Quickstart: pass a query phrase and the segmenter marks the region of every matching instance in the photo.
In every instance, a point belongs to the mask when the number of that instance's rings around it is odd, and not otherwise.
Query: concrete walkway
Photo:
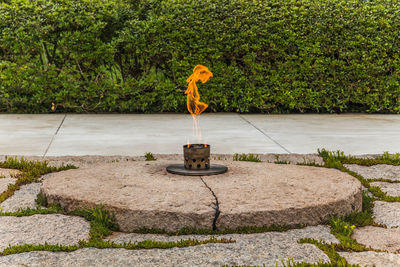
[[[35,115],[0,114],[0,154],[47,156],[78,155],[128,155],[133,156],[142,155],[146,152],[165,154],[180,153],[184,144],[196,142],[192,135],[192,119],[190,115],[180,114],[118,114],[96,115],[59,114]],[[212,153],[224,154],[243,153],[315,153],[319,147],[334,150],[339,149],[352,154],[373,154],[385,152],[400,152],[400,115],[372,115],[356,114],[334,115],[244,115],[232,113],[201,114],[200,121],[204,141],[212,145]]]

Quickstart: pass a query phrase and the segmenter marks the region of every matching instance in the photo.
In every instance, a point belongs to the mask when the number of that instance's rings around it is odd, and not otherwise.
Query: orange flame
[[[193,74],[187,79],[188,85],[187,89],[185,93],[187,96],[187,108],[193,118],[193,133],[197,138],[199,144],[202,138],[201,131],[198,119],[196,116],[201,114],[208,106],[206,103],[200,102],[200,95],[196,84],[199,80],[203,83],[207,82],[213,75],[208,68],[202,65],[196,65],[193,70]],[[188,142],[188,148],[191,146]]]
[[[188,85],[187,89],[185,93],[187,96],[187,106],[188,110],[193,117],[202,113],[208,106],[206,103],[200,102],[200,95],[196,83],[199,79],[202,83],[206,83],[213,75],[209,69],[202,65],[196,65],[191,76],[187,79]]]

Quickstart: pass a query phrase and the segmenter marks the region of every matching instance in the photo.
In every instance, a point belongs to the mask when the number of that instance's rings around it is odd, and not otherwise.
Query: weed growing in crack
[[[285,160],[283,160],[283,161],[279,159],[279,155],[275,155],[275,159],[274,163],[277,164],[289,164],[291,163]]]
[[[180,248],[185,247],[196,246],[204,244],[213,243],[231,243],[235,242],[234,240],[210,238],[210,239],[200,241],[191,239],[171,242],[163,242],[148,240],[143,241],[135,243],[128,243],[120,244],[108,241],[101,240],[97,241],[80,241],[78,245],[67,246],[63,245],[51,245],[46,243],[43,245],[39,245],[27,244],[23,245],[11,246],[3,250],[0,254],[2,256],[21,253],[35,251],[70,252],[75,251],[82,248],[92,247],[100,249],[111,248],[122,248],[130,250],[147,249],[169,249],[177,247]]]
[[[319,149],[318,152],[320,156],[326,160],[330,161],[331,160],[335,160],[339,161],[343,164],[355,164],[365,166],[370,166],[379,164],[396,165],[400,165],[400,153],[392,154],[385,152],[381,155],[374,158],[363,158],[355,157],[350,155],[346,155],[341,151],[330,151],[323,149]]]
[[[393,155],[385,153],[381,156],[374,159],[368,159],[356,158],[352,156],[346,156],[343,152],[339,151],[333,152],[323,149],[318,151],[319,155],[323,158],[325,164],[321,167],[334,168],[347,173],[355,177],[361,182],[364,187],[368,188],[368,191],[372,193],[377,199],[389,202],[400,202],[400,197],[389,196],[378,187],[374,187],[370,186],[371,180],[367,180],[362,176],[355,172],[351,171],[342,164],[346,163],[351,164],[356,164],[370,166],[378,164],[387,164],[398,165],[397,161],[400,156],[399,153]]]
[[[368,189],[372,194],[380,200],[388,202],[400,202],[400,197],[398,196],[390,196],[386,194],[386,193],[381,190],[381,188],[374,186],[370,186]]]
[[[335,249],[335,244],[326,244],[328,243],[318,241],[314,239],[308,238],[303,238],[298,241],[298,243],[302,244],[306,244],[306,243],[315,245],[316,246],[321,250],[329,257],[330,261],[330,263],[325,266],[330,266],[334,267],[339,266],[347,267],[352,266],[360,266],[358,265],[349,265],[346,260],[337,253]],[[315,265],[313,266],[317,266],[319,265]],[[314,265],[309,265],[312,266]]]
[[[54,167],[48,166],[48,161],[33,161],[27,160],[23,158],[19,159],[17,158],[7,157],[5,162],[0,162],[0,168],[16,169],[22,171],[14,177],[18,180],[14,184],[9,185],[7,190],[0,194],[0,203],[4,201],[8,198],[12,196],[22,185],[28,184],[39,181],[40,177],[44,175],[52,172],[56,172],[71,169],[76,169],[76,167],[72,165],[68,165],[59,167]]]
[[[317,263],[300,262],[296,262],[293,258],[289,258],[285,261],[286,260],[281,260],[281,265],[284,267],[361,267],[358,265],[348,264],[345,260],[339,256],[339,260],[335,261],[335,263],[328,263],[320,261]],[[221,267],[266,267],[268,266],[264,264],[262,265],[224,265]],[[277,260],[275,266],[277,267],[279,266],[279,262]]]
[[[28,208],[24,210],[21,210],[23,209],[13,212],[0,212],[0,216],[13,216],[17,217],[30,216],[37,214],[50,214],[63,213],[64,210],[63,210],[59,204],[52,204],[45,208],[38,207],[34,209]]]
[[[352,225],[356,225],[354,226],[359,227],[370,225],[376,225],[373,219],[373,207],[374,203],[373,202],[373,198],[369,196],[367,192],[363,192],[362,199],[362,211],[349,214],[349,215],[343,217],[342,219]]]
[[[84,218],[89,221],[91,225],[90,236],[90,241],[99,241],[106,236],[111,234],[113,230],[114,231],[118,231],[118,226],[115,221],[115,217],[104,210],[102,205],[100,205],[95,208],[89,209],[78,209],[70,212],[71,215],[79,216]]]
[[[251,154],[245,155],[247,154],[240,154],[240,156],[237,152],[233,157],[233,161],[244,161],[257,162],[261,162],[261,161],[258,156],[258,155]]]
[[[35,214],[41,214],[60,213],[70,215],[74,215],[83,217],[89,221],[91,226],[89,236],[89,241],[80,240],[78,245],[67,246],[61,245],[51,245],[46,243],[38,245],[29,244],[13,246],[9,246],[0,253],[0,256],[35,251],[47,251],[60,252],[58,251],[71,252],[83,248],[92,247],[100,249],[109,248],[121,248],[133,250],[140,249],[152,249],[156,248],[163,249],[168,249],[176,247],[185,247],[194,246],[211,243],[234,243],[234,240],[222,238],[218,239],[214,237],[201,241],[193,239],[182,240],[173,242],[163,242],[148,240],[140,242],[120,244],[103,240],[108,235],[112,233],[112,231],[118,230],[118,227],[114,221],[114,217],[104,210],[102,206],[98,206],[92,209],[81,209],[75,210],[69,213],[65,212],[58,204],[54,206],[50,205],[48,209],[42,209],[40,208],[32,210],[28,209],[27,210],[13,213],[3,213],[2,216],[29,216]]]
[[[39,193],[36,198],[35,201],[35,202],[39,207],[44,206],[42,207],[47,207],[48,205],[47,199],[45,195],[41,193]]]
[[[333,218],[330,220],[331,232],[340,242],[337,244],[329,244],[322,242],[309,238],[304,238],[297,241],[300,243],[308,243],[316,245],[319,248],[329,257],[332,265],[330,266],[348,266],[346,260],[340,256],[336,251],[358,252],[367,251],[371,250],[360,244],[355,240],[351,238],[351,236],[356,226],[349,223],[339,218]]]
[[[154,155],[150,152],[146,152],[144,156],[145,156],[145,160],[148,161],[155,161],[156,159]]]

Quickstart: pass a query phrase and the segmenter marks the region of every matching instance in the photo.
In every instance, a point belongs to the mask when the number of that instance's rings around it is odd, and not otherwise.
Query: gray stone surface
[[[396,267],[400,266],[400,254],[395,254],[391,253],[381,252],[367,251],[369,252],[355,252],[351,253],[347,252],[339,252],[340,255],[346,259],[349,264],[359,264],[360,266],[377,267]]]
[[[38,155],[42,156],[45,152],[62,121],[65,115],[61,114],[0,114],[0,145],[2,153],[12,155]]]
[[[276,260],[280,265],[280,260],[286,260],[291,256],[297,261],[306,261],[312,263],[321,260],[328,262],[328,258],[323,252],[313,245],[309,244],[298,244],[297,240],[307,237],[323,240],[327,242],[338,242],[329,232],[329,228],[324,226],[317,227],[308,227],[304,229],[293,230],[281,233],[269,233],[245,235],[227,235],[235,238],[238,242],[229,244],[210,244],[193,247],[168,249],[164,250],[156,249],[131,251],[123,249],[105,249],[101,250],[91,248],[83,249],[70,253],[34,252],[20,254],[0,257],[0,266],[14,266],[27,264],[31,266],[221,266],[225,264],[234,265],[258,265],[275,266]]]
[[[15,191],[13,195],[0,204],[0,208],[1,208],[3,212],[14,212],[20,210],[20,209],[35,208],[37,205],[35,201],[37,197],[37,195],[40,191],[41,185],[41,183],[33,183],[21,186],[19,190]]]
[[[400,196],[400,183],[396,183],[380,182],[374,182],[369,184],[372,186],[374,186],[378,187],[389,196],[397,197]]]
[[[375,201],[374,203],[373,214],[374,218],[375,216],[375,222],[390,228],[393,227],[400,227],[400,202],[391,202]]]
[[[293,225],[298,224],[315,225],[326,221],[334,215],[342,216],[361,209],[361,184],[357,179],[345,173],[332,169],[314,167],[279,164],[243,162],[238,163],[228,162],[229,173],[217,176],[207,176],[202,178],[218,197],[220,214],[217,221],[217,227],[221,229],[245,226],[282,225]]]
[[[203,178],[209,187],[208,189],[200,177],[193,177],[174,175],[166,172],[165,167],[176,161],[159,160],[153,162],[137,161],[97,164],[78,169],[55,173],[43,181],[42,192],[47,196],[49,203],[58,202],[68,210],[83,207],[92,207],[101,204],[115,216],[122,231],[127,232],[143,228],[154,228],[174,231],[186,227],[212,229],[215,215],[216,200],[210,189],[216,194],[221,214],[217,222],[217,228],[234,228],[246,226],[283,225],[310,224],[315,225],[325,221],[334,215],[344,215],[361,209],[361,183],[350,175],[332,169],[282,164],[245,162],[213,161],[217,163],[227,164],[229,168],[228,173]]]
[[[0,178],[0,194],[8,189],[8,186],[11,184],[15,184],[16,180],[17,179],[11,178]]]
[[[391,165],[381,164],[370,166],[362,166],[354,164],[345,164],[344,166],[350,170],[355,172],[363,176],[364,178],[369,179],[375,179],[379,178],[388,179],[395,181],[400,181],[400,166],[395,166]]]
[[[86,167],[94,164],[119,162],[140,161],[145,161],[145,156],[110,156],[88,155],[86,156],[50,156],[42,157],[34,156],[24,157],[30,160],[46,160],[50,166],[60,166],[70,164],[80,167]],[[285,161],[290,164],[305,163],[323,164],[323,159],[316,154],[281,154],[270,153],[266,154],[254,154],[262,161],[273,163],[277,161]],[[160,160],[171,160],[179,162],[183,162],[183,155],[182,154],[154,154],[155,157]],[[218,154],[212,153],[211,156],[211,161],[219,160],[226,161],[232,161],[234,154]]]
[[[64,114],[0,114],[0,145],[2,153],[9,154],[42,156],[46,153],[53,156],[98,154],[113,155],[142,155],[146,152],[161,153],[181,153],[181,147],[192,134],[192,117],[187,114]],[[387,151],[395,153],[400,151],[400,140],[398,139],[400,115],[391,114],[295,114],[273,115],[263,114],[205,113],[199,118],[204,138],[214,147],[213,153],[285,153],[284,148],[292,153],[315,153],[319,147],[331,150],[341,149],[347,154],[375,154]]]
[[[42,191],[47,197],[49,203],[58,202],[68,210],[84,207],[94,207],[102,203],[105,209],[115,214],[118,223],[122,231],[130,231],[141,228],[156,228],[174,231],[184,227],[202,228],[211,229],[214,215],[213,203],[214,199],[209,190],[198,177],[192,177],[173,175],[166,172],[165,167],[170,162],[159,160],[151,162],[124,162],[93,165],[89,168],[83,168],[56,173],[43,181]]]
[[[379,250],[396,253],[400,252],[400,228],[386,228],[370,226],[362,227],[354,230],[354,234],[352,236],[353,239],[357,240],[357,242],[371,248],[375,250]]]
[[[74,216],[69,216],[58,214],[52,214],[48,215],[37,215],[20,217],[6,216],[0,216],[0,251],[11,245],[34,244],[43,244],[46,242],[49,244],[55,244],[70,245],[77,244],[79,240],[88,240],[90,227],[89,223],[82,218]]]

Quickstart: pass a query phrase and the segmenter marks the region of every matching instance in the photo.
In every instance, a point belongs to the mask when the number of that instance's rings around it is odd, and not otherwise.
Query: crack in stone
[[[221,212],[219,209],[219,202],[217,197],[214,192],[206,183],[200,175],[201,182],[202,181],[204,184],[209,190],[215,199],[215,207],[212,208],[216,211],[215,212],[213,221],[212,226],[213,231],[216,231],[217,229],[216,223]]]

